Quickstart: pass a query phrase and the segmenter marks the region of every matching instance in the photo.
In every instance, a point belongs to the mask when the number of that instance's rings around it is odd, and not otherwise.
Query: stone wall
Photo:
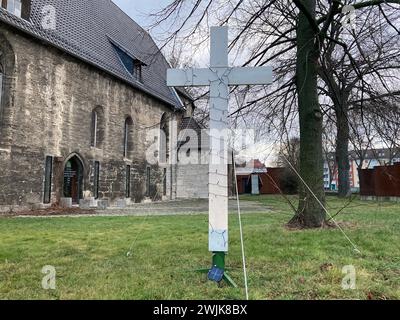
[[[179,165],[177,169],[177,198],[208,198],[208,180],[209,164],[199,164],[191,165]]]
[[[45,165],[46,156],[54,156],[51,203],[57,203],[63,195],[63,174],[65,163],[72,155],[76,155],[82,160],[84,168],[83,182],[85,194],[93,193],[94,169],[95,160],[100,162],[100,173],[99,196],[113,201],[125,197],[125,170],[127,165],[131,166],[131,179],[132,201],[141,202],[146,196],[153,199],[162,199],[162,169],[150,164],[146,160],[146,151],[150,145],[155,143],[154,137],[146,138],[151,128],[156,129],[164,112],[179,119],[180,114],[173,114],[170,107],[158,100],[79,60],[56,49],[16,31],[0,23],[0,49],[4,54],[8,82],[4,89],[0,127],[0,206],[29,206],[42,203]],[[104,128],[102,148],[91,147],[91,124],[92,110],[100,106],[103,111],[102,124]],[[124,123],[129,115],[133,120],[132,150],[126,159],[123,155]],[[146,166],[151,166],[151,187],[150,194],[146,194]]]

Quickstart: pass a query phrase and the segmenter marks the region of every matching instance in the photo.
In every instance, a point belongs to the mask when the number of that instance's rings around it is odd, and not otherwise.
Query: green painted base
[[[225,253],[223,252],[214,252],[213,255],[212,264],[217,267],[221,269],[226,270],[225,265]],[[230,277],[226,271],[225,271],[223,276],[223,280],[229,285],[235,288],[239,287],[238,286],[231,277]],[[211,269],[207,269],[203,268],[204,269],[200,269],[194,270],[197,272],[204,273],[208,273]]]

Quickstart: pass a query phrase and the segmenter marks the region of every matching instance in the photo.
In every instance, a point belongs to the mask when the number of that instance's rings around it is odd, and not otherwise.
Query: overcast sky
[[[153,13],[158,11],[162,8],[171,3],[171,0],[113,0],[114,4],[115,3],[122,9],[139,24],[144,27],[148,26],[151,22],[148,17],[146,17],[149,13]]]

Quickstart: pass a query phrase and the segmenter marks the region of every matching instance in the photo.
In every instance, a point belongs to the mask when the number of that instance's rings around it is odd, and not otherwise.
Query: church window
[[[127,117],[125,121],[124,130],[124,152],[123,154],[125,158],[128,158],[129,157],[131,152],[132,152],[133,146],[133,121],[131,117]]]
[[[131,192],[131,167],[132,166],[128,165],[126,167],[126,186],[125,190],[126,194],[126,198],[130,198]]]
[[[44,188],[44,200],[43,200],[45,204],[49,204],[51,201],[51,189],[52,179],[53,161],[53,157],[49,156],[46,157],[45,167],[45,171]]]
[[[100,105],[93,110],[92,109],[91,120],[91,146],[97,148],[101,148],[103,143],[104,137],[105,127],[104,129],[105,124],[104,117],[104,112],[102,107]]]
[[[2,7],[6,9],[8,11],[16,16],[21,17],[22,7],[22,1],[20,0],[2,0]]]
[[[164,165],[167,164],[169,157],[169,147],[168,149],[169,143],[169,127],[168,118],[167,114],[164,113],[161,119],[160,126],[160,140],[159,163]]]
[[[92,111],[92,115],[91,134],[91,145],[92,147],[96,147],[97,143],[97,135],[98,117],[96,110]]]
[[[98,199],[99,197],[99,183],[100,167],[100,163],[99,161],[95,161],[94,166],[94,195],[95,199]]]

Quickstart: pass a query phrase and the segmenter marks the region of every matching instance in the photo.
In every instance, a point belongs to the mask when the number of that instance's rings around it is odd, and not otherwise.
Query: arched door
[[[72,198],[73,204],[78,204],[79,200],[83,198],[83,166],[81,160],[76,156],[74,156],[68,160],[65,165],[64,170],[64,186],[63,191],[64,193],[64,197],[68,198]]]

